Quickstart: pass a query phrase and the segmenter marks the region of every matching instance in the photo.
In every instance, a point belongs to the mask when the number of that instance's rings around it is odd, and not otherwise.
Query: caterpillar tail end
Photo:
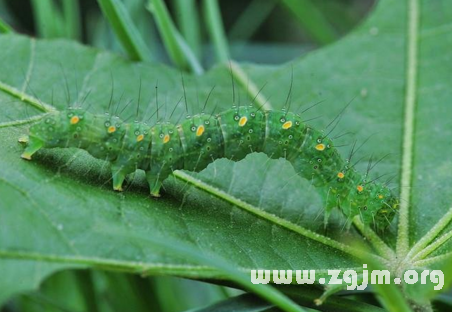
[[[32,155],[34,154],[40,149],[44,146],[43,142],[39,140],[31,138],[31,140],[27,137],[26,141],[22,141],[23,138],[19,138],[19,142],[26,143],[27,143],[27,146],[24,152],[22,153],[21,158],[25,159],[26,160],[30,160],[32,159]]]

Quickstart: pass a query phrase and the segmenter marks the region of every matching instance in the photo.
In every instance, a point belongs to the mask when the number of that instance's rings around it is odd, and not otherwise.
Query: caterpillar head
[[[375,217],[375,226],[377,230],[382,230],[389,226],[389,225],[393,219],[399,208],[399,199],[391,193],[391,192],[387,187],[383,187],[379,194],[377,200],[376,200],[380,207],[377,211]]]
[[[389,188],[383,185],[377,184],[373,184],[365,186],[368,190],[368,199],[366,202],[365,210],[361,213],[364,223],[371,225],[373,225],[376,230],[379,231],[383,230],[389,226],[393,219],[399,206],[399,200],[394,196]]]
[[[71,108],[58,112],[53,112],[48,114],[40,121],[32,125],[29,129],[29,136],[25,139],[20,139],[19,141],[27,144],[27,146],[21,157],[28,160],[31,159],[32,155],[42,148],[62,147],[71,145],[70,142],[77,141],[79,135],[78,134],[82,128],[85,121],[85,111],[79,108]]]

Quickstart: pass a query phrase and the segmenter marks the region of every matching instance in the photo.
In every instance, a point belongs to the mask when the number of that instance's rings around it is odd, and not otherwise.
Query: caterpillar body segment
[[[298,115],[284,111],[261,111],[249,106],[241,106],[232,108],[214,116],[202,113],[187,118],[181,123],[177,125],[167,122],[159,122],[151,127],[142,122],[125,123],[119,118],[108,114],[95,115],[78,108],[72,108],[59,112],[51,113],[42,120],[30,127],[27,146],[21,158],[28,159],[41,148],[74,147],[86,150],[94,157],[108,161],[111,166],[114,189],[120,191],[127,175],[141,169],[145,171],[151,195],[158,197],[164,180],[175,170],[182,169],[199,172],[216,159],[225,157],[234,161],[240,160],[252,152],[263,152],[271,158],[286,158],[300,176],[311,182],[313,186],[320,190],[325,200],[325,225],[331,212],[335,207],[339,208],[349,221],[358,214],[365,225],[373,225],[378,231],[386,228],[391,222],[399,205],[398,200],[385,185],[366,181],[367,177],[359,173],[345,160],[341,158],[331,139],[327,138],[322,131],[317,130],[304,123]]]

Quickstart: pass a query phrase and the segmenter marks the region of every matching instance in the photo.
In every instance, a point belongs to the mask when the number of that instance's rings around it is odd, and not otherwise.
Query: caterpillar
[[[271,158],[284,158],[289,161],[300,176],[311,181],[315,187],[321,189],[325,202],[325,226],[333,209],[338,207],[349,220],[359,215],[363,223],[367,226],[373,225],[376,230],[383,230],[391,223],[399,206],[399,201],[386,185],[367,180],[367,175],[358,173],[348,160],[344,160],[334,146],[333,141],[322,132],[304,123],[299,115],[285,110],[264,110],[251,106],[234,106],[230,109],[215,115],[202,113],[187,117],[184,121],[177,125],[169,122],[157,122],[152,128],[144,122],[127,123],[116,116],[108,113],[97,115],[76,107],[50,113],[44,118],[30,127],[28,136],[19,140],[27,145],[21,158],[28,160],[41,148],[66,148],[73,147],[86,150],[93,157],[110,162],[114,190],[122,191],[123,183],[127,175],[139,169],[145,170],[151,196],[159,197],[162,183],[174,170],[181,169],[198,172],[216,159],[225,158],[237,161],[254,152],[263,152]]]

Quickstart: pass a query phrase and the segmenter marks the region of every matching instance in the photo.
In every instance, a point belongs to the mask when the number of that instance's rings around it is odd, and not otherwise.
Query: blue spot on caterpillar
[[[145,122],[126,123],[118,117],[108,114],[96,115],[79,108],[69,108],[60,112],[50,113],[44,119],[30,127],[28,139],[24,140],[27,146],[21,157],[29,160],[40,148],[73,147],[83,149],[98,159],[107,160],[111,165],[114,190],[121,191],[126,175],[140,169],[145,171],[151,195],[158,198],[164,180],[175,170],[182,169],[199,172],[216,159],[227,158],[236,161],[240,160],[252,152],[263,152],[271,158],[286,158],[302,178],[309,179],[316,188],[325,188],[325,225],[333,208],[338,207],[349,220],[358,215],[365,225],[372,225],[378,230],[384,229],[392,222],[400,203],[387,186],[366,180],[366,176],[359,173],[345,160],[341,158],[331,139],[302,121],[300,116],[290,112],[273,110],[265,111],[248,106],[241,106],[232,108],[214,116],[204,113],[195,115],[176,125],[169,122],[159,122],[150,128]]]

